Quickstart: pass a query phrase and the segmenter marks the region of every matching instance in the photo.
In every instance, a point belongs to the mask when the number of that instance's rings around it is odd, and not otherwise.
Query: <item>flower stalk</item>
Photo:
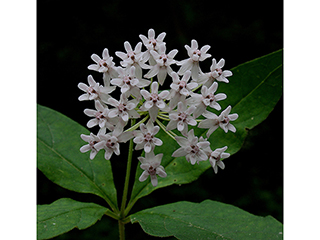
[[[125,207],[127,200],[129,184],[130,177],[131,167],[133,152],[133,139],[130,139],[129,146],[128,156],[126,174],[125,181],[122,199],[120,211],[120,219],[118,220],[119,228],[119,236],[121,240],[123,239],[124,240],[125,238],[125,224],[123,221],[123,220],[126,216],[125,215]],[[131,119],[131,126],[134,126],[135,124],[135,119]]]

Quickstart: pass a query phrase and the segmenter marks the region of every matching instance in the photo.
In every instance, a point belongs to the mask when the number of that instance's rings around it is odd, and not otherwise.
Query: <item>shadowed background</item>
[[[153,28],[158,36],[162,31],[167,33],[165,39],[167,50],[178,49],[177,60],[188,58],[184,45],[190,45],[192,39],[198,40],[199,48],[207,44],[212,47],[208,52],[218,61],[223,57],[226,61],[225,70],[230,69],[242,63],[275,51],[283,47],[282,2],[273,0],[268,2],[246,1],[211,3],[203,0],[189,1],[148,2],[141,4],[135,1],[127,2],[119,1],[87,2],[42,0],[38,1],[37,30],[37,102],[62,113],[84,126],[90,118],[83,113],[84,108],[95,108],[92,102],[78,102],[78,98],[83,92],[76,87],[79,82],[87,83],[87,77],[90,73],[96,81],[102,82],[102,74],[88,70],[87,66],[93,63],[90,57],[93,52],[101,56],[104,48],[108,48],[110,55],[114,57],[114,62],[119,66],[119,58],[115,55],[115,51],[125,51],[123,43],[128,40],[133,48],[140,41],[139,34],[147,35],[148,29]],[[212,169],[207,170],[198,180],[190,184],[179,186],[172,186],[157,190],[150,195],[138,201],[132,212],[151,207],[183,200],[197,202],[209,199],[235,205],[251,213],[262,216],[270,215],[283,222],[283,210],[282,206],[283,196],[283,154],[282,149],[283,133],[282,98],[275,109],[265,121],[250,131],[242,149],[237,153],[225,161],[226,169],[220,170],[216,176]],[[79,201],[94,202],[105,205],[104,201],[92,195],[75,193],[59,187],[48,180],[39,170],[37,204],[48,204],[62,197],[69,197]],[[97,224],[83,231],[75,230],[54,239],[93,239],[117,239],[118,227],[116,222],[104,217]],[[122,189],[126,163],[126,145],[121,145],[121,157],[111,159],[117,189]],[[126,224],[127,239],[147,239],[139,225]],[[201,70],[208,72],[212,59],[201,62]],[[123,190],[117,190],[121,196]],[[232,76],[229,81],[232,85]],[[133,168],[137,166],[137,160]]]

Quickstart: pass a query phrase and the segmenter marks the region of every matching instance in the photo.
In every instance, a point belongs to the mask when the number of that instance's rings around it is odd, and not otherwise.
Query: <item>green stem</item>
[[[122,200],[120,211],[120,215],[124,213],[125,206],[127,199],[128,190],[130,174],[131,170],[132,157],[133,153],[133,139],[130,140],[129,149],[127,165],[126,175],[124,188]],[[125,216],[120,216],[123,217]]]
[[[119,239],[121,240],[125,240],[125,228],[124,224],[125,225],[122,221],[123,220],[118,220],[119,230]]]
[[[196,88],[191,91],[194,92],[198,90],[198,89],[202,87],[203,84],[199,84]]]
[[[119,216],[115,213],[111,211],[108,209],[107,210],[105,213],[105,215],[109,216],[110,217],[116,219],[114,220],[119,220]]]
[[[140,121],[136,124],[135,125],[130,127],[130,128],[123,132],[125,132],[132,131],[136,129],[140,126],[141,123],[143,123],[148,119],[149,115],[147,116]]]
[[[129,201],[128,205],[125,211],[125,215],[128,215],[130,211],[135,204],[139,198],[135,197],[137,198],[133,198],[135,199]],[[122,221],[126,222],[127,218]]]
[[[125,207],[127,200],[128,191],[129,185],[130,176],[132,159],[133,153],[133,140],[132,138],[130,139],[129,148],[128,157],[126,173],[125,181],[122,199],[120,211],[120,219],[118,220],[119,228],[119,234],[120,240],[124,240],[125,238],[125,229],[123,220],[126,216],[125,215]],[[132,119],[131,122],[131,126],[134,126],[135,124],[135,119]]]
[[[167,121],[170,121],[170,119],[162,116],[163,115],[161,115],[156,116],[160,119]]]
[[[156,120],[156,121],[161,128],[173,139],[175,140],[175,137],[173,137],[177,135],[175,134],[171,131],[167,131],[165,126],[157,119]]]
[[[168,113],[160,112],[159,111],[158,116],[166,117],[169,118],[169,114]]]

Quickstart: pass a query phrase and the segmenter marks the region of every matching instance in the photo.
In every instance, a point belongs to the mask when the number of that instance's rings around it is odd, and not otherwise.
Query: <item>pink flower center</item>
[[[89,95],[98,94],[94,88],[92,87],[88,87],[87,92]]]
[[[152,93],[150,99],[152,101],[155,103],[159,100],[160,100],[158,94],[156,93]]]
[[[128,58],[131,58],[133,62],[135,59],[135,53],[131,51],[132,52],[128,52],[127,54]]]
[[[131,85],[131,82],[132,78],[128,76],[125,76],[123,80],[124,83],[128,85]]]
[[[212,158],[217,161],[219,161],[221,157],[219,154],[217,157],[216,157],[212,155],[211,154],[211,158]]]
[[[179,86],[179,88],[180,90],[186,87],[186,85],[187,85],[185,81],[180,81]]]
[[[186,115],[183,111],[182,113],[179,113],[178,116],[179,121],[185,121],[187,117],[187,113]]]
[[[95,116],[98,120],[99,119],[105,118],[105,117],[102,112],[100,112],[100,111],[96,113]]]
[[[144,135],[145,141],[149,142],[153,140],[153,138],[152,134],[148,133]]]
[[[167,59],[167,55],[164,54],[160,56],[160,60],[161,58],[163,60],[163,64],[165,64],[168,58]]]
[[[94,145],[99,142],[96,141],[93,141],[89,142],[89,147],[90,145],[91,149],[95,149],[94,146]]]
[[[107,147],[109,148],[113,148],[115,144],[115,142],[110,139],[109,139],[106,144]]]
[[[98,64],[101,66],[103,66],[107,68],[108,66],[105,60],[101,59],[103,60],[100,60]]]
[[[191,153],[195,154],[199,152],[199,147],[196,145],[191,145],[193,146],[189,146],[192,148]]]
[[[220,122],[223,124],[228,124],[230,120],[228,117],[224,117],[224,119]]]
[[[126,104],[124,104],[120,103],[118,107],[119,111],[122,112],[128,110],[126,108]]]
[[[200,58],[201,54],[201,51],[197,49],[197,51],[196,49],[193,53],[195,56],[195,54],[199,56]]]
[[[151,165],[148,170],[149,175],[155,175],[156,173],[156,169],[154,169]]]
[[[215,69],[219,75],[219,76],[222,75],[222,69],[220,68],[216,68],[218,69]]]
[[[151,45],[152,43],[154,50],[157,44],[156,40],[154,39],[150,39],[149,41],[149,45],[150,43]]]
[[[211,102],[215,101],[215,97],[214,94],[211,93],[207,95],[206,98],[210,100],[210,102]]]

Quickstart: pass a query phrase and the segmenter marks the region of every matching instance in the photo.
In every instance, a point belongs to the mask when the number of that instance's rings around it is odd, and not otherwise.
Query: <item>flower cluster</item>
[[[174,49],[168,52],[164,40],[166,33],[162,33],[156,37],[154,29],[150,29],[147,36],[139,35],[141,41],[133,49],[129,41],[124,43],[125,52],[116,51],[115,55],[121,59],[120,66],[116,66],[107,48],[103,50],[102,58],[95,54],[90,57],[95,63],[87,67],[89,69],[103,74],[103,85],[95,81],[91,75],[88,76],[88,85],[80,82],[78,86],[84,93],[79,97],[79,101],[94,100],[95,109],[85,109],[84,113],[91,118],[87,124],[88,129],[99,125],[99,130],[97,134],[81,135],[82,139],[88,143],[79,149],[83,152],[91,151],[89,159],[93,159],[100,150],[104,150],[105,159],[109,160],[113,154],[120,155],[120,144],[132,139],[136,145],[135,150],[145,150],[145,157],[138,158],[141,163],[140,167],[144,170],[139,180],[144,181],[150,176],[153,187],[158,185],[157,175],[163,178],[167,176],[164,166],[160,166],[163,154],[154,155],[155,146],[161,146],[164,142],[156,136],[161,128],[181,146],[172,153],[172,157],[185,157],[192,165],[208,159],[216,174],[219,167],[224,170],[224,164],[221,159],[229,157],[229,153],[225,153],[227,146],[213,150],[210,147],[210,143],[207,138],[220,126],[225,132],[231,131],[235,132],[236,128],[230,123],[238,118],[237,113],[231,114],[231,105],[223,110],[219,116],[211,111],[221,111],[221,107],[218,102],[227,98],[225,93],[216,93],[219,82],[229,83],[228,77],[232,76],[232,71],[222,69],[225,63],[224,58],[218,62],[213,58],[209,73],[203,73],[200,67],[201,62],[212,56],[207,53],[211,46],[207,45],[199,48],[197,40],[191,40],[191,46],[185,45],[189,58],[179,61],[174,59],[179,50]],[[195,136],[194,130],[187,125],[207,129],[206,138]],[[170,90],[163,90],[159,91],[159,87],[164,85],[165,81],[170,85]],[[139,122],[128,127],[129,120],[143,118]],[[115,93],[118,86],[119,92],[118,98],[114,98]],[[181,67],[175,72],[174,65]],[[147,50],[142,51],[143,44]]]

